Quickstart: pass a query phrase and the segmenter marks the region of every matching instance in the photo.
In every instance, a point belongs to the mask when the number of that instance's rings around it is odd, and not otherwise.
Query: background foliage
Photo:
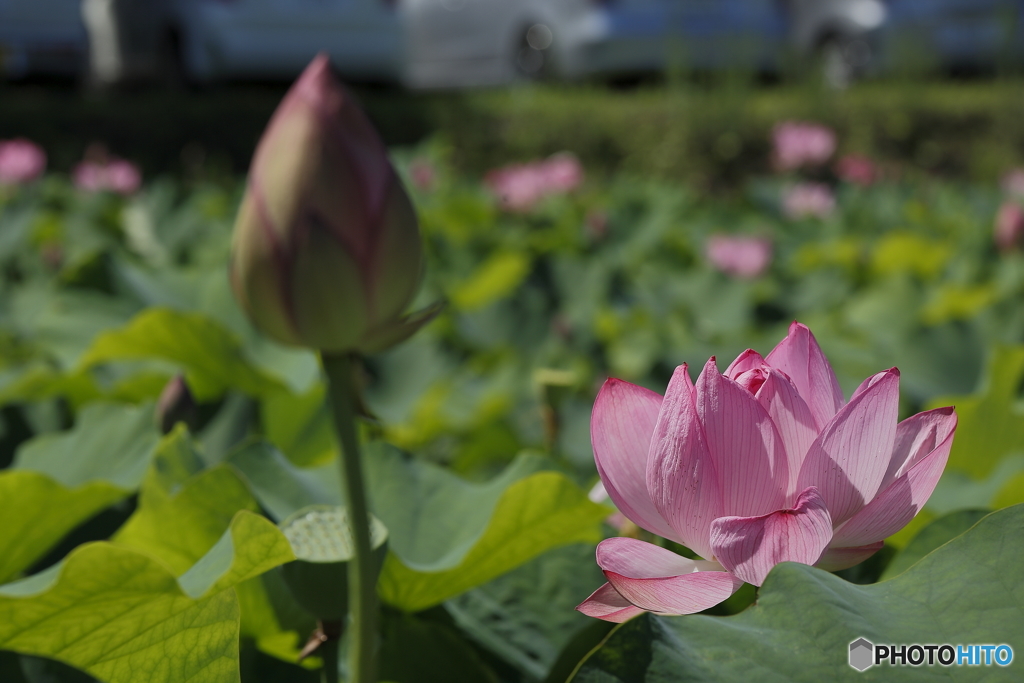
[[[383,572],[382,679],[403,683],[445,681],[557,682],[575,680],[746,680],[749,672],[723,662],[765,649],[764,680],[805,680],[785,660],[793,648],[813,650],[813,677],[846,675],[846,644],[857,635],[895,642],[1005,642],[1024,653],[1023,621],[1004,592],[1019,581],[1024,459],[1020,389],[1024,375],[1024,253],[995,249],[990,226],[1003,197],[994,178],[1023,156],[1013,83],[867,86],[828,99],[785,88],[615,92],[543,89],[414,98],[386,116],[393,93],[363,93],[392,141],[436,129],[437,135],[394,152],[420,212],[430,265],[420,303],[447,298],[447,311],[412,341],[364,362],[361,379],[372,420],[363,425],[371,500],[391,535]],[[294,557],[276,523],[308,505],[338,503],[333,438],[323,407],[324,386],[313,354],[272,344],[253,331],[229,295],[225,265],[241,180],[210,162],[151,180],[132,197],[78,192],[61,172],[71,149],[96,135],[126,156],[145,119],[127,107],[122,131],[97,114],[62,128],[61,115],[17,130],[31,136],[53,126],[53,173],[25,188],[0,189],[0,681],[130,681],[140,667],[167,681],[316,681],[316,659],[294,662],[315,623],[290,594],[279,567]],[[795,318],[812,327],[848,394],[865,376],[896,364],[902,371],[901,415],[954,402],[962,419],[947,472],[923,513],[870,561],[835,575],[791,564],[773,571],[755,605],[749,589],[699,618],[644,617],[614,630],[572,611],[603,579],[593,560],[594,543],[611,534],[608,509],[585,494],[596,479],[589,439],[589,413],[600,382],[612,375],[662,391],[674,366],[771,348]],[[789,116],[835,124],[842,149],[878,155],[884,180],[865,188],[824,175],[837,194],[837,210],[827,218],[787,218],[781,199],[794,178],[769,175],[768,136],[772,124]],[[492,165],[567,149],[581,156],[588,178],[575,193],[548,197],[526,212],[503,211],[478,174]],[[189,136],[230,160],[250,148],[277,94],[262,94],[222,139],[194,102],[195,127],[150,121],[149,169],[171,167]],[[774,259],[761,276],[741,280],[719,271],[705,256],[706,240],[719,233],[759,236],[773,243]],[[197,422],[162,436],[155,426],[153,401],[174,374],[183,373],[199,404]],[[52,95],[30,95],[0,110],[0,132]],[[413,176],[424,165],[432,170],[429,183]],[[227,108],[213,93],[203,106]],[[934,623],[936,611],[958,616]]]

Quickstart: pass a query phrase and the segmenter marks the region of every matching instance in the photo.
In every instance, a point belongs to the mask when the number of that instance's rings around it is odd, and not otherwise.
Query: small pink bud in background
[[[767,239],[743,236],[713,235],[707,241],[705,251],[707,258],[718,270],[729,275],[745,279],[752,279],[763,273],[772,260],[772,245]]]
[[[141,174],[137,166],[125,160],[116,158],[111,158],[103,162],[87,160],[79,163],[75,168],[72,174],[74,185],[81,190],[91,192],[109,191],[124,195],[130,195],[137,191],[141,185]]]
[[[782,171],[794,170],[806,166],[819,166],[827,162],[836,150],[836,136],[832,130],[819,124],[793,121],[788,121],[776,125],[773,130],[774,161],[776,168]]]
[[[255,326],[279,342],[334,352],[376,352],[407,338],[435,315],[437,308],[409,316],[402,316],[418,290],[423,272],[423,253],[415,211],[372,124],[332,74],[326,54],[315,58],[284,97],[257,146],[232,240],[231,281],[236,298]]]
[[[847,155],[840,159],[836,165],[836,173],[839,178],[847,182],[863,186],[871,185],[876,180],[877,174],[877,170],[875,164],[867,157],[856,155]]]
[[[568,152],[561,152],[546,159],[525,164],[515,164],[490,171],[485,178],[485,184],[498,196],[501,207],[509,211],[524,212],[530,210],[538,201],[547,196],[567,193],[577,188],[583,181],[583,169],[577,158]]]
[[[426,192],[433,190],[436,182],[436,170],[433,164],[429,160],[422,158],[417,158],[412,161],[409,166],[409,175],[413,185],[416,189]]]
[[[24,138],[19,138],[11,140],[0,141],[0,185],[10,185],[27,183],[37,179],[46,169],[46,154],[39,146]]]
[[[1014,168],[1002,177],[1001,186],[1005,194],[1020,198],[1024,198],[1024,168]]]
[[[157,402],[155,415],[158,426],[162,434],[169,434],[179,422],[184,422],[191,431],[196,428],[198,420],[198,409],[194,398],[183,376],[179,374],[170,380],[165,386]]]
[[[786,190],[783,200],[783,213],[790,218],[818,217],[825,218],[832,214],[835,209],[835,198],[830,188],[826,184],[808,182],[797,184]]]
[[[1011,201],[1006,201],[999,209],[996,216],[994,228],[994,241],[1000,250],[1006,251],[1019,246],[1024,235],[1024,210],[1018,203]]]

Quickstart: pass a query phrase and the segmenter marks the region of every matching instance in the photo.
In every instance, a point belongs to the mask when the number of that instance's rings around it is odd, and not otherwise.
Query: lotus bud
[[[197,407],[194,398],[183,377],[179,374],[170,380],[165,386],[158,399],[156,407],[156,419],[162,435],[170,433],[178,422],[183,422],[193,431],[196,427],[198,418]]]
[[[374,128],[343,87],[333,78],[327,57],[322,54],[314,59],[283,99],[257,146],[233,234],[230,281],[237,299],[255,326],[278,342],[333,352],[376,352],[403,340],[432,318],[437,308],[402,317],[419,287],[423,271],[423,255],[415,212]]]

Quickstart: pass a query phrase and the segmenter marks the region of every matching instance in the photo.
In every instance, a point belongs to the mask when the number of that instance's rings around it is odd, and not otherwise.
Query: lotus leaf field
[[[425,281],[411,311],[444,299],[445,310],[407,342],[365,357],[355,370],[365,403],[359,429],[370,507],[388,535],[380,551],[379,680],[395,683],[658,683],[672,681],[1012,681],[1023,666],[877,666],[860,673],[848,665],[848,645],[860,636],[876,643],[1005,643],[1024,658],[1024,261],[1018,233],[993,233],[1006,188],[873,170],[863,158],[809,174],[790,165],[726,194],[708,195],[679,184],[627,176],[595,180],[567,154],[470,178],[453,171],[445,145],[436,140],[391,154],[418,212],[427,263]],[[299,657],[318,624],[287,581],[303,552],[292,519],[310,506],[341,505],[337,444],[325,398],[328,391],[316,352],[277,344],[255,330],[232,297],[228,268],[232,228],[245,183],[148,179],[134,192],[89,191],[53,170],[24,185],[0,185],[0,676],[2,683],[102,681],[106,683],[288,683],[320,680],[321,654]],[[601,383],[611,376],[663,393],[677,366],[772,349],[796,319],[814,331],[847,399],[865,376],[900,368],[899,418],[952,404],[960,418],[946,470],[923,510],[866,562],[833,573],[788,561],[698,616],[641,615],[617,626],[574,610],[606,579],[593,557],[601,539],[625,535],[685,551],[634,526],[591,489],[598,481],[591,441],[591,412]],[[169,420],[167,385],[180,375],[196,403]]]

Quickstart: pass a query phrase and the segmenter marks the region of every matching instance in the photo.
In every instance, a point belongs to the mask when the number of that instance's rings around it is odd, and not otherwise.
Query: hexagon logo
[[[864,671],[873,665],[873,655],[874,645],[869,641],[862,637],[849,644],[849,665],[860,672]]]

